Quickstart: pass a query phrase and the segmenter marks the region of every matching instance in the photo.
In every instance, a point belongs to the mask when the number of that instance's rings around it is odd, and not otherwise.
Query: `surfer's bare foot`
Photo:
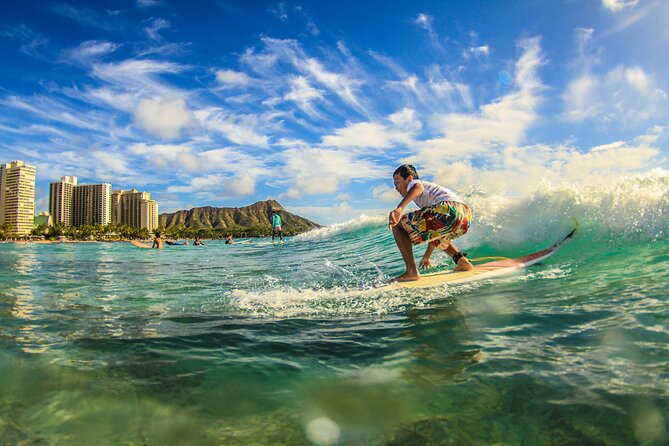
[[[458,261],[457,265],[456,266],[453,270],[454,271],[468,271],[473,269],[474,267],[470,261],[464,257],[461,257]]]
[[[405,272],[405,273],[401,275],[389,280],[389,282],[403,282],[416,281],[420,279],[420,274],[416,273],[412,274]]]

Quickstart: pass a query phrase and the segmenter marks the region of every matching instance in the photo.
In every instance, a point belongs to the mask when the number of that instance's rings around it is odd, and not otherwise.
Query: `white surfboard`
[[[488,262],[475,265],[473,270],[467,271],[446,271],[422,275],[419,280],[407,282],[394,282],[364,291],[373,292],[381,292],[406,288],[423,288],[432,287],[445,284],[458,284],[495,277],[511,273],[516,270],[524,268],[542,261],[555,253],[565,241],[572,237],[575,233],[577,229],[574,229],[560,242],[548,248],[514,259],[507,259]]]

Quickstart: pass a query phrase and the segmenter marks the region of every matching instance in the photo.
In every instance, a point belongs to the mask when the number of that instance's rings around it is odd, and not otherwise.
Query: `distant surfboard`
[[[560,242],[548,248],[518,258],[493,261],[476,265],[473,270],[467,271],[447,271],[421,275],[420,279],[416,281],[404,282],[394,282],[365,291],[368,292],[381,292],[406,288],[426,288],[446,284],[457,284],[470,282],[504,275],[540,262],[554,254],[566,240],[570,239],[575,233],[577,229],[574,229]]]
[[[150,249],[152,247],[144,243],[134,240],[130,240],[130,243],[139,248]]]

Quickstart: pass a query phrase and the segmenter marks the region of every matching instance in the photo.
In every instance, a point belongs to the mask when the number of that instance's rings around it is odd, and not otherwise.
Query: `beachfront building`
[[[61,224],[65,226],[72,226],[72,213],[73,209],[72,200],[74,187],[77,185],[77,177],[69,176],[63,176],[59,182],[50,183],[49,198],[49,212],[53,219],[54,224]]]
[[[14,161],[10,163],[0,165],[0,225],[8,225],[8,235],[28,235],[33,227],[33,220],[35,213],[35,192],[36,168],[25,164],[23,161]]]
[[[129,191],[119,190],[112,192],[112,222],[116,224],[124,224],[131,227],[138,228],[147,228],[150,232],[158,226],[158,204],[153,200],[151,200],[149,192],[140,192],[135,189]]]
[[[77,185],[73,187],[72,206],[72,226],[78,227],[84,225],[106,225],[111,222],[111,184],[107,183],[102,184],[86,185]]]

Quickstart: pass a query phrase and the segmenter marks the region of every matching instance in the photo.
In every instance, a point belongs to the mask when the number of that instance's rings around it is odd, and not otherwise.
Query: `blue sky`
[[[163,212],[200,206],[240,206],[270,198],[278,199],[286,208],[324,224],[392,208],[400,198],[392,189],[392,170],[404,161],[415,164],[422,176],[466,194],[473,191],[510,196],[529,194],[542,184],[600,186],[630,175],[666,176],[669,75],[669,2],[646,0],[389,1],[277,2],[219,0],[187,2],[160,0],[94,1],[44,1],[4,2],[0,20],[0,162],[19,159],[38,167],[37,211],[47,209],[48,184],[65,175],[79,176],[79,183],[111,182],[114,189],[133,187],[151,192]]]

